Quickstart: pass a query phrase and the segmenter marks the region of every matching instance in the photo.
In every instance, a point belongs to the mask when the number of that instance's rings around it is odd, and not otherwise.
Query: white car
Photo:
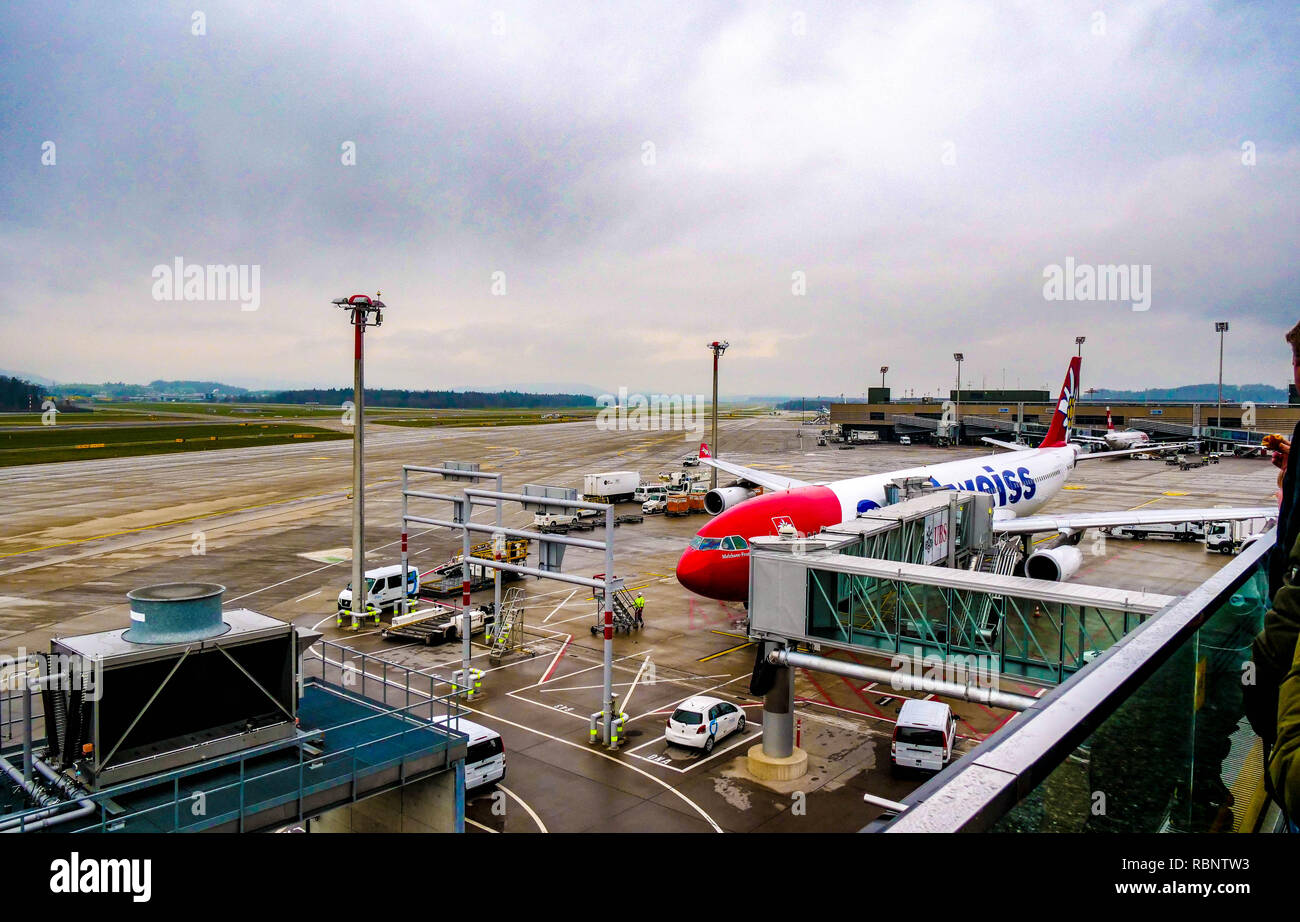
[[[712,752],[716,742],[735,732],[744,732],[746,725],[746,718],[743,709],[719,698],[701,696],[691,698],[679,704],[667,722],[665,736],[667,742],[682,746],[701,749],[707,754]]]
[[[649,515],[664,513],[667,505],[666,498],[656,498],[645,501],[642,506],[642,514]]]

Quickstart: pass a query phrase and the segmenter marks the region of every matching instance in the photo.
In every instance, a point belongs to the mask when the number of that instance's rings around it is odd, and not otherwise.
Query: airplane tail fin
[[[1072,358],[1053,414],[1049,430],[1039,447],[1044,448],[1064,447],[1068,443],[1073,425],[1075,401],[1078,389],[1081,358],[1077,356]]]
[[[1107,427],[1107,431],[1114,432],[1114,427],[1111,414],[1111,410],[1108,406],[1106,409]]]
[[[709,447],[706,442],[701,442],[698,457],[700,459],[710,459],[712,456]]]

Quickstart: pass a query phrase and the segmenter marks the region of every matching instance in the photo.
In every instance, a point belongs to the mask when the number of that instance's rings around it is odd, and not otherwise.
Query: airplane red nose
[[[675,571],[678,582],[688,590],[697,594],[709,596],[708,587],[709,581],[706,555],[689,547],[680,558]]]

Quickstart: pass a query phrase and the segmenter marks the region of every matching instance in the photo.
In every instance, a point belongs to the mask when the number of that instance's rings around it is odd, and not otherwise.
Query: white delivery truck
[[[1191,522],[1172,524],[1162,523],[1116,526],[1109,530],[1109,534],[1116,537],[1125,537],[1141,540],[1151,537],[1156,537],[1179,541],[1201,540],[1205,535],[1205,529],[1201,523]]]
[[[366,604],[363,608],[375,608],[381,612],[399,607],[403,596],[401,580],[401,566],[399,564],[365,571],[366,595]],[[339,616],[345,615],[351,611],[352,595],[352,586],[350,581],[346,588],[339,593],[337,602]],[[419,574],[417,569],[408,565],[408,584],[407,595],[413,600],[417,598],[419,593]]]
[[[636,471],[617,471],[602,473],[584,475],[583,499],[590,502],[613,503],[631,501],[641,482],[640,474]]]
[[[1249,519],[1208,523],[1206,531],[1205,540],[1205,552],[1215,552],[1231,555],[1248,546],[1276,523],[1273,519]]]

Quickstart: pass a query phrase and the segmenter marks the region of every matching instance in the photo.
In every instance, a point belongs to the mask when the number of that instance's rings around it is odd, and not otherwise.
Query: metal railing
[[[905,799],[906,810],[882,828],[889,832],[993,831],[1207,831],[1223,823],[1223,811],[1232,801],[1221,773],[1230,749],[1250,748],[1253,736],[1243,724],[1242,669],[1268,604],[1265,562],[1274,538],[1271,533],[1244,550],[1237,559],[1114,644],[1098,658]]]

